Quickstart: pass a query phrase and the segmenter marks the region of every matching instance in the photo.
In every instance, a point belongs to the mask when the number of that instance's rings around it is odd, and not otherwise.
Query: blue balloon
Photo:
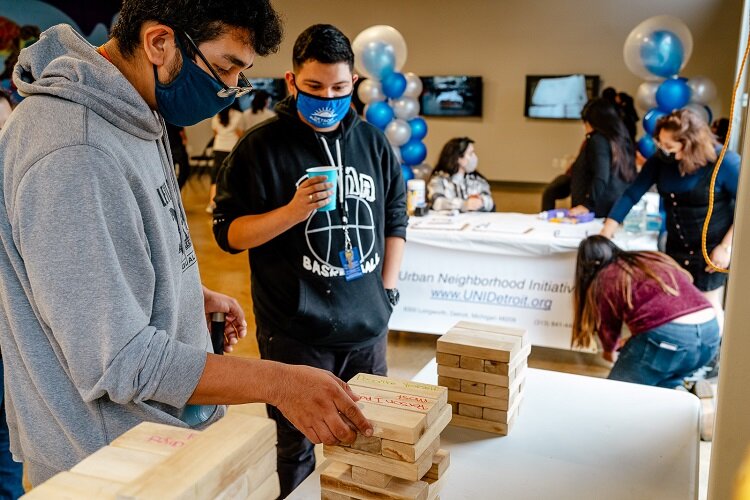
[[[684,55],[684,48],[681,40],[674,32],[666,30],[657,30],[652,33],[645,39],[640,48],[640,56],[644,66],[649,72],[657,76],[664,77],[670,77],[678,74],[682,66]]]
[[[656,151],[657,147],[653,139],[650,135],[645,135],[640,138],[637,143],[638,151],[646,158],[650,158]]]
[[[666,80],[657,88],[656,95],[656,100],[659,110],[668,113],[681,108],[689,103],[691,95],[691,90],[687,83],[687,78],[671,78]]]
[[[362,52],[362,64],[365,69],[372,74],[374,78],[381,80],[386,76],[395,71],[396,59],[394,50],[391,45],[384,42],[371,42],[367,44]]]
[[[365,110],[365,117],[367,121],[383,131],[394,117],[394,112],[388,103],[383,101],[379,101],[368,104]]]
[[[427,152],[425,144],[419,140],[410,139],[410,141],[403,145],[400,150],[403,163],[409,166],[415,166],[421,164],[426,157]]]
[[[413,169],[409,166],[402,164],[401,167],[402,175],[404,179],[405,182],[414,178],[414,174]]]
[[[653,108],[644,115],[642,122],[643,126],[646,133],[651,137],[654,133],[657,121],[662,117],[668,114],[662,111],[657,108]]]
[[[389,98],[396,99],[402,96],[407,86],[407,81],[405,76],[401,73],[397,72],[393,72],[386,75],[381,81],[383,93]]]
[[[408,121],[409,125],[411,129],[411,140],[421,140],[427,135],[428,129],[426,121],[422,117],[417,117]]]

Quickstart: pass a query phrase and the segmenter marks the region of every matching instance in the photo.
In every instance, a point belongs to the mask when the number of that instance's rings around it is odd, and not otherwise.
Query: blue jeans
[[[720,342],[719,327],[715,318],[708,322],[696,325],[682,324],[672,322],[632,337],[621,350],[618,358],[609,375],[610,379],[670,388],[678,387],[684,378],[690,376],[714,357],[718,351]]]
[[[310,346],[292,338],[281,335],[275,335],[259,326],[256,333],[262,359],[268,359],[294,365],[307,365],[327,370],[346,382],[359,372],[381,375],[387,375],[386,349],[388,343],[386,334],[373,346],[350,350],[335,350]],[[280,498],[285,498],[306,478],[315,470],[314,445],[284,417],[280,411],[273,406],[267,405],[268,416],[277,422],[277,471],[279,475],[281,490]]]
[[[0,500],[12,499],[15,500],[24,494],[22,483],[23,464],[13,461],[9,448],[9,433],[5,415],[5,406],[3,403],[3,394],[4,386],[2,356],[0,359]]]

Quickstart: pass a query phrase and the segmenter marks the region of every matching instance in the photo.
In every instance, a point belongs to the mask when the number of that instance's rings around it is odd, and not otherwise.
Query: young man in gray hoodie
[[[268,361],[212,355],[205,314],[224,311],[238,326],[237,337],[245,336],[244,314],[235,300],[203,288],[166,142],[162,117],[179,127],[194,124],[230,104],[249,85],[240,72],[251,67],[255,56],[275,52],[281,40],[281,22],[268,1],[125,0],[111,40],[97,50],[65,24],[44,31],[39,41],[21,52],[13,77],[20,92],[26,96],[0,134],[0,346],[5,367],[6,400],[13,456],[25,463],[32,485],[68,468],[143,420],[201,428],[223,416],[224,405],[258,401],[274,405],[313,442],[352,442],[357,431],[370,436],[373,430],[354,403],[357,398],[342,381],[323,370]]]

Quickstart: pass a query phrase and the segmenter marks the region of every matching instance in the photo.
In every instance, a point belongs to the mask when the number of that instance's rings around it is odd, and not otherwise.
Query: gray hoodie
[[[39,41],[21,52],[13,80],[26,98],[13,113],[0,134],[0,342],[5,372],[7,410],[13,455],[25,463],[34,484],[70,467],[138,423],[147,421],[186,426],[181,417],[202,373],[209,345],[199,272],[163,130],[163,123],[122,74],[69,26],[59,25],[44,32]],[[203,425],[220,418],[225,409],[219,406]]]

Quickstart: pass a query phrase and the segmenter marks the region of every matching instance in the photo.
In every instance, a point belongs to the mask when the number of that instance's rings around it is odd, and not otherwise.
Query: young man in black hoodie
[[[386,374],[386,337],[388,320],[398,297],[396,286],[406,230],[405,187],[398,162],[382,132],[362,121],[349,106],[356,76],[352,71],[354,58],[349,41],[335,26],[314,24],[299,36],[293,50],[293,72],[285,73],[290,96],[276,106],[277,116],[253,128],[242,138],[224,164],[219,175],[213,231],[220,246],[229,253],[249,250],[252,292],[260,353],[263,358],[324,368],[345,380],[360,372]],[[312,444],[270,405],[268,414],[278,422],[278,468],[284,497],[314,470],[315,462]],[[324,177],[306,177],[308,167],[339,165],[334,211],[317,211],[329,202],[335,186]]]

